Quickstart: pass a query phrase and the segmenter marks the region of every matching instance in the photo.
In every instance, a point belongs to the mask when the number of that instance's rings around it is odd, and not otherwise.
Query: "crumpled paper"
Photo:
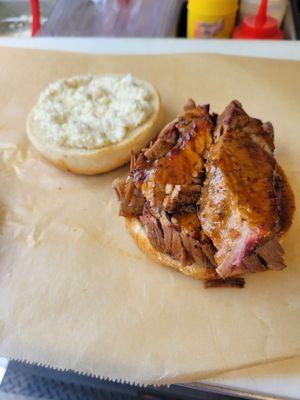
[[[283,358],[300,355],[300,259],[299,246],[300,228],[299,211],[300,167],[299,105],[300,99],[299,63],[208,55],[126,56],[97,56],[25,50],[0,49],[0,208],[1,230],[0,261],[0,355],[129,382],[144,383],[170,383],[196,380],[223,371]],[[123,219],[118,216],[118,204],[111,185],[114,178],[126,174],[128,167],[95,177],[76,176],[59,170],[38,154],[28,142],[25,132],[26,117],[42,89],[51,81],[76,74],[101,74],[108,72],[129,72],[154,84],[160,90],[167,120],[178,114],[187,98],[191,97],[201,104],[210,102],[214,111],[221,112],[233,97],[239,99],[250,114],[274,123],[278,161],[283,167],[294,189],[298,210],[284,244],[288,268],[283,271],[249,275],[245,290],[219,289],[205,290],[200,282],[153,263],[140,252],[125,229]]]

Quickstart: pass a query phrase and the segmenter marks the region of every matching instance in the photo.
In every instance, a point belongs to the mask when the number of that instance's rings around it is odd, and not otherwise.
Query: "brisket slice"
[[[140,215],[140,220],[146,231],[148,239],[153,246],[154,247],[159,251],[163,253],[167,252],[166,251],[166,241],[165,239],[163,230],[161,225],[159,221],[151,212],[147,204],[145,204],[143,212],[141,216]]]
[[[178,120],[178,119],[168,124],[160,133],[154,142],[150,143],[149,149],[146,149],[144,153],[146,158],[149,160],[154,160],[165,156],[176,144],[179,138],[179,133],[176,127],[176,123]]]
[[[203,175],[206,151],[212,141],[212,129],[213,129],[208,107],[204,107],[196,106],[194,102],[189,101],[185,108],[184,113],[165,128],[158,137],[156,141],[151,145],[150,149],[145,151],[145,156],[152,164],[148,170],[142,185],[142,191],[151,208],[158,208],[169,213],[173,213],[196,212],[196,203],[200,195],[201,185],[204,179]]]
[[[174,259],[179,261],[183,266],[192,264],[193,263],[199,263],[200,265],[213,268],[208,256],[206,255],[208,243],[204,242],[205,251],[203,250],[201,241],[194,238],[180,227],[176,221],[172,220],[168,214],[163,211],[160,212],[151,210],[147,201],[144,207],[143,213],[140,220],[146,231],[149,240],[155,249],[163,253],[168,255]]]
[[[266,243],[258,245],[243,261],[243,265],[246,270],[253,272],[263,271],[267,269],[282,270],[285,266],[283,258],[284,252],[282,246],[279,244],[278,237],[274,237],[266,242]]]
[[[142,214],[145,201],[144,195],[142,192],[142,183],[147,180],[155,160],[166,155],[170,149],[176,145],[179,136],[175,126],[177,119],[166,126],[154,141],[150,143],[149,147],[141,150],[137,157],[132,153],[131,155],[130,170],[129,174],[125,180],[118,178],[113,182],[113,186],[117,194],[118,199],[120,202],[120,215],[126,217],[136,217]]]
[[[224,279],[215,279],[205,280],[204,285],[205,288],[244,288],[245,284],[245,282],[244,278],[238,277],[236,278],[229,278],[222,280]]]
[[[146,175],[148,170],[151,166],[149,161],[145,158],[144,151],[143,149],[136,158],[133,152],[131,155],[130,170],[129,174],[126,179],[116,178],[113,183],[114,188],[120,203],[120,210],[119,214],[124,217],[139,217],[142,213],[145,202],[145,198],[142,192],[141,187]]]
[[[132,179],[127,179],[126,181],[118,178],[112,183],[117,194],[118,198],[120,202],[120,215],[126,217],[136,217],[142,214],[143,208],[145,203],[145,199],[140,189]]]
[[[259,120],[249,117],[238,102],[234,101],[227,107],[225,111],[218,119],[214,136],[215,142],[210,148],[206,170],[207,174],[202,193],[199,215],[204,232],[212,241],[217,251],[215,257],[218,266],[217,271],[222,278],[229,277],[239,269],[254,271],[266,269],[281,269],[285,267],[282,256],[283,251],[278,241],[277,233],[280,227],[277,193],[274,184],[274,175],[276,168],[276,162],[273,155],[274,145],[273,141],[274,137],[271,123],[264,124]]]
[[[120,215],[127,217],[141,216],[145,199],[150,202],[151,207],[158,207],[168,212],[196,212],[196,203],[200,194],[201,184],[203,180],[204,162],[204,154],[211,141],[212,121],[211,123],[208,106],[199,107],[191,99],[185,107],[183,114],[165,127],[148,148],[142,150],[136,158],[132,153],[129,175],[123,184],[118,179],[113,184],[121,204]]]
[[[171,213],[178,212],[182,213],[187,212],[196,212],[197,210],[196,204],[200,197],[201,193],[201,185],[195,184],[188,185],[166,185],[166,195],[163,202],[163,208],[166,212]]]

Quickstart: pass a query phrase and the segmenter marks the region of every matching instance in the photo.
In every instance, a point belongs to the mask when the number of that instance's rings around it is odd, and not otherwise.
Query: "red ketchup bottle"
[[[268,0],[262,0],[257,15],[250,15],[244,18],[242,24],[236,27],[233,32],[232,37],[234,39],[254,39],[277,40],[282,40],[284,36],[283,32],[280,29],[277,20],[271,16],[267,16],[267,8]]]

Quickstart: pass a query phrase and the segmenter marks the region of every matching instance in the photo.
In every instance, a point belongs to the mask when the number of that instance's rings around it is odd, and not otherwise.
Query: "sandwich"
[[[116,179],[113,184],[120,202],[120,215],[125,218],[127,228],[141,250],[156,262],[176,269],[196,279],[204,280],[206,287],[225,286],[244,287],[244,279],[240,276],[245,273],[272,270],[281,270],[285,267],[283,250],[280,241],[291,224],[294,207],[293,193],[282,170],[274,158],[274,134],[272,125],[248,116],[238,101],[231,102],[220,116],[210,114],[209,105],[197,106],[193,100],[189,100],[180,116],[166,126],[152,142],[137,154],[132,154],[129,175],[124,179]]]

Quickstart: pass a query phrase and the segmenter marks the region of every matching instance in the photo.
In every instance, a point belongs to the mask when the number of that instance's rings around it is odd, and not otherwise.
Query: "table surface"
[[[1,37],[0,46],[27,48],[32,48],[100,54],[149,54],[192,53],[214,53],[245,56],[295,60],[300,60],[300,42],[282,41],[241,41],[219,40],[196,40],[174,39],[130,39],[98,38],[40,38],[28,39],[6,38]],[[224,387],[233,393],[238,393],[242,396],[254,399],[268,399],[281,398],[300,399],[300,358],[292,359],[231,372],[201,382],[197,385],[208,384],[217,392]],[[2,365],[6,364],[2,358]]]

